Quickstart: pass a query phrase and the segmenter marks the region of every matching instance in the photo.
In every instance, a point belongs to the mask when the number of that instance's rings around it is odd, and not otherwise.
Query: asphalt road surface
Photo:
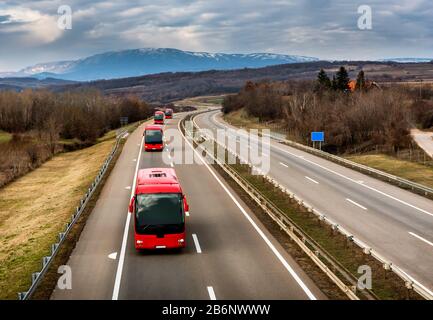
[[[270,153],[264,155],[264,160],[267,156],[271,164],[269,175],[318,210],[353,234],[394,264],[400,267],[416,281],[433,291],[433,202],[425,198],[318,157],[272,140],[269,147]],[[229,125],[222,120],[220,111],[200,114],[195,120],[199,127],[210,129],[214,131],[219,128],[227,128],[238,129]],[[237,139],[241,141],[245,140],[245,136],[239,135]],[[233,132],[231,136],[235,139],[237,134]]]
[[[68,262],[72,270],[72,290],[55,289],[51,299],[324,299],[325,297],[245,205],[213,170],[202,163],[183,165],[163,161],[162,153],[149,153],[142,150],[142,140],[143,126],[129,136],[122,153],[105,185],[94,209]],[[142,168],[174,166],[190,206],[190,216],[186,218],[187,238],[186,248],[180,252],[159,251],[144,253],[135,252],[133,238],[133,219],[128,219],[127,211],[136,170]],[[178,137],[169,145],[177,151],[191,147],[183,142],[177,123],[183,115],[177,114],[173,120],[168,120],[165,129],[174,129]]]

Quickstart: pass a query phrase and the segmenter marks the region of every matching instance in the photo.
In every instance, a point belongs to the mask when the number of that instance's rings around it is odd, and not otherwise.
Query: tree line
[[[345,69],[341,67],[336,75],[331,79],[321,70],[316,81],[305,81],[247,82],[238,94],[227,96],[223,103],[223,111],[227,113],[243,108],[249,116],[256,118],[260,121],[280,124],[287,131],[290,138],[303,143],[309,143],[311,131],[325,131],[326,143],[325,148],[329,151],[338,153],[351,152],[355,150],[368,150],[378,145],[384,146],[391,152],[410,146],[411,140],[408,131],[415,125],[425,127],[433,124],[433,100],[420,99],[413,89],[400,86],[378,89],[366,86],[367,81],[363,72],[358,75],[355,90],[351,91],[348,85],[350,80]]]
[[[105,133],[120,126],[120,117],[128,117],[130,123],[146,118],[152,114],[152,108],[144,102],[135,97],[115,98],[107,98],[95,90],[89,90],[82,92],[75,92],[55,93],[48,91],[40,91],[26,90],[22,92],[5,91],[0,93],[0,129],[15,134],[32,131],[51,134],[61,139],[77,139],[87,142],[93,142]]]
[[[135,122],[149,117],[153,113],[153,108],[136,97],[112,98],[104,96],[95,90],[88,90],[80,92],[71,92],[57,93],[41,90],[26,90],[22,92],[4,91],[0,93],[0,129],[12,133],[13,137],[10,142],[0,144],[0,187],[37,167],[57,153],[62,151],[66,148],[73,149],[88,146],[96,142],[98,138],[110,130],[120,127],[120,117],[128,117],[128,122]],[[59,143],[63,140],[71,140],[73,144]]]

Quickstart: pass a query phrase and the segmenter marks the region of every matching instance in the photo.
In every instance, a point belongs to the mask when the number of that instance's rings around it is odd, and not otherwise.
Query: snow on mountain
[[[64,73],[71,69],[76,63],[76,61],[58,61],[60,62],[55,62],[41,63],[31,66],[30,66],[19,71],[21,73],[28,75],[32,75],[42,73]]]
[[[83,59],[72,61],[63,61],[37,64],[18,71],[17,76],[34,76],[42,79],[47,73],[52,77],[69,80],[87,81],[99,79],[109,79],[136,76],[166,72],[178,72],[216,70],[225,70],[247,68],[256,68],[280,64],[306,62],[317,61],[317,58],[301,56],[266,53],[237,54],[214,53],[185,51],[169,48],[143,48],[139,49],[113,51],[95,55]]]

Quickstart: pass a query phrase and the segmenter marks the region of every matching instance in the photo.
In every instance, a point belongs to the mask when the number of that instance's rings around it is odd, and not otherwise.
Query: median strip
[[[317,211],[311,208],[270,177],[266,176],[253,174],[254,168],[247,164],[241,164],[238,159],[237,163],[228,165],[218,162],[214,167],[238,193],[241,198],[251,207],[254,213],[268,225],[270,231],[279,226],[280,231],[275,231],[274,235],[282,240],[279,241],[288,251],[293,253],[296,260],[312,278],[318,280],[317,285],[334,299],[338,296],[338,292],[325,285],[324,274],[317,275],[317,265],[344,293],[352,299],[423,299],[419,294],[420,286],[412,281],[408,282],[407,277],[400,275],[399,269],[381,261],[373,250],[362,245],[352,236],[348,236],[346,230],[335,224],[330,224],[329,219],[322,215],[317,215]],[[371,290],[357,289],[359,266],[367,266],[371,268],[373,286]],[[289,245],[281,236],[281,230],[285,230],[286,236],[290,234],[290,239],[297,244]],[[305,252],[314,263],[308,263],[303,255]],[[303,250],[300,255],[299,248]]]

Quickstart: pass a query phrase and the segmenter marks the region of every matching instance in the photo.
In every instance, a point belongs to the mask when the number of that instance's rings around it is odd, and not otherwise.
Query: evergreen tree
[[[366,85],[365,78],[365,74],[363,70],[361,70],[358,74],[357,78],[356,83],[355,89],[363,91],[365,88],[365,83]]]
[[[321,69],[317,77],[317,88],[320,90],[326,89],[330,89],[331,87],[331,81],[326,73],[323,69]]]
[[[333,90],[337,90],[338,89],[337,86],[337,81],[335,75],[333,75],[333,78],[331,83],[331,87]]]
[[[349,89],[349,85],[350,79],[347,70],[342,66],[336,74],[336,89],[338,90],[345,91]]]

